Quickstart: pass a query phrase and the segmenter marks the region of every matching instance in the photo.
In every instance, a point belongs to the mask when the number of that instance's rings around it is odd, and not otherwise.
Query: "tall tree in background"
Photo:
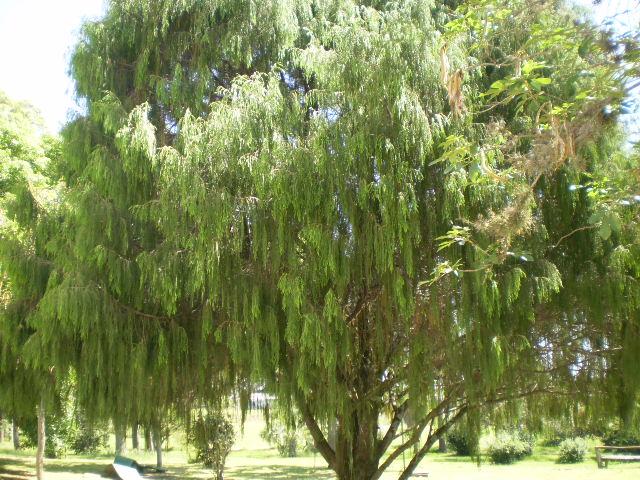
[[[200,398],[216,398],[219,388],[228,383],[224,369],[213,371],[211,365],[225,363],[225,349],[213,345],[212,334],[200,335],[206,328],[198,302],[186,296],[169,272],[171,265],[156,264],[154,278],[142,276],[140,265],[163,242],[155,221],[138,216],[135,208],[157,199],[157,170],[144,149],[147,140],[170,145],[175,135],[175,121],[187,110],[202,112],[213,98],[218,84],[206,66],[218,62],[240,65],[242,61],[226,57],[225,46],[232,48],[241,27],[218,18],[220,38],[210,38],[216,49],[197,41],[206,26],[197,22],[214,19],[215,8],[204,1],[175,6],[170,2],[148,5],[137,2],[113,2],[104,21],[86,24],[72,60],[72,72],[77,84],[77,93],[86,101],[87,115],[72,121],[64,130],[63,160],[57,171],[68,187],[63,234],[51,247],[61,274],[51,280],[47,294],[39,306],[38,339],[48,358],[62,368],[74,366],[78,381],[77,399],[91,417],[111,418],[119,432],[134,421],[160,427],[164,411],[183,398],[188,406],[198,390]],[[122,128],[127,126],[129,113],[145,99],[157,128],[130,144]],[[168,298],[150,294],[161,285]],[[188,345],[188,339],[203,339]],[[185,86],[178,85],[184,75]],[[172,23],[165,23],[171,13]]]
[[[462,4],[421,0],[395,2],[311,1],[113,1],[104,20],[86,25],[71,68],[88,112],[67,125],[60,174],[69,188],[64,230],[49,246],[58,268],[32,322],[42,354],[59,368],[76,368],[79,400],[96,414],[123,422],[155,423],[164,408],[214,402],[227,385],[245,392],[255,380],[277,394],[280,404],[296,404],[324,458],[341,480],[379,478],[391,462],[415,445],[414,456],[399,477],[406,480],[438,437],[462,418],[476,432],[479,418],[495,405],[520,398],[537,398],[539,409],[562,411],[594,384],[617,376],[624,385],[622,398],[633,398],[636,373],[623,369],[638,351],[630,348],[638,341],[637,237],[619,221],[626,215],[637,224],[637,209],[619,212],[620,200],[632,203],[632,192],[622,182],[617,197],[597,195],[602,167],[621,146],[614,115],[624,98],[624,71],[601,35],[578,23],[555,2],[475,1]],[[590,301],[586,288],[600,273],[610,273],[598,301]],[[409,440],[393,445],[406,414],[412,417]],[[616,260],[613,251],[630,244],[627,264]],[[327,424],[336,421],[335,445],[326,441]],[[380,432],[381,415],[389,414],[390,426]],[[633,63],[634,44],[622,53]]]
[[[36,110],[28,104],[12,101],[0,92],[0,335],[0,409],[12,414],[14,419],[23,420],[38,415],[38,446],[36,462],[37,479],[42,479],[45,442],[44,426],[46,405],[54,402],[56,394],[56,375],[32,341],[34,330],[30,321],[46,288],[52,268],[51,259],[47,252],[47,244],[57,231],[57,208],[59,204],[59,189],[48,177],[49,158],[59,155],[59,145],[56,139],[43,136],[42,121]]]

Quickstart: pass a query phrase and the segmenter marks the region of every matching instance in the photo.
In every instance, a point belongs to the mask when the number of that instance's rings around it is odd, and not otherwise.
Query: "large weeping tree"
[[[119,415],[124,423],[153,418],[164,407],[200,405],[214,401],[226,385],[245,391],[258,382],[300,412],[323,457],[341,480],[376,479],[405,451],[414,456],[398,478],[407,479],[436,440],[458,421],[477,433],[480,417],[499,405],[527,398],[538,411],[563,412],[574,402],[590,403],[589,388],[599,383],[621,404],[635,398],[637,385],[629,368],[638,338],[637,210],[618,211],[634,199],[621,174],[616,188],[602,188],[599,172],[621,145],[615,115],[625,96],[625,67],[638,60],[633,41],[623,49],[609,48],[608,39],[572,18],[557,2],[443,2],[420,0],[394,2],[314,1],[112,1],[104,20],[86,25],[71,64],[79,95],[86,103],[86,114],[67,125],[61,174],[69,189],[65,234],[51,245],[60,271],[50,282],[35,322],[43,350],[56,364],[76,367],[80,400],[101,415]],[[600,297],[594,299],[587,285],[605,275]],[[335,426],[335,441],[327,441],[328,424]]]
[[[302,33],[269,72],[236,77],[230,88],[220,89],[207,118],[186,114],[172,149],[148,142],[148,150],[160,172],[160,199],[140,209],[157,220],[165,240],[152,256],[181,262],[180,284],[205,303],[236,365],[277,393],[280,401],[296,404],[326,461],[341,479],[377,479],[402,453],[412,449],[413,457],[398,478],[408,478],[434,442],[453,424],[462,420],[477,431],[480,416],[494,405],[529,397],[532,408],[562,411],[611,376],[621,338],[616,331],[624,323],[637,325],[637,269],[637,251],[628,253],[626,265],[610,263],[610,253],[620,243],[621,227],[613,200],[598,199],[582,188],[615,150],[615,125],[610,117],[625,93],[617,78],[600,65],[608,60],[598,41],[554,4],[480,4],[452,13],[444,3],[412,2],[360,4],[336,2],[297,10]],[[154,128],[144,103],[131,118],[142,119],[134,131]],[[625,356],[637,352],[638,332],[627,329]],[[603,286],[602,296],[591,301],[585,285],[595,280]],[[402,419],[409,419],[409,436],[394,444]],[[326,424],[337,421],[336,442],[326,441]]]

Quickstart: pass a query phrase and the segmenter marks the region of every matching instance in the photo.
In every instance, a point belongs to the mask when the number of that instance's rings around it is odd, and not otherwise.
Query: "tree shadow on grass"
[[[228,476],[230,480],[253,480],[259,478],[264,478],[280,480],[287,479],[287,480],[302,479],[334,479],[335,477],[332,471],[325,469],[316,469],[308,467],[294,466],[287,466],[282,465],[278,466],[264,466],[242,467],[236,467],[228,469]]]
[[[328,470],[309,467],[281,465],[255,465],[257,466],[237,467],[230,467],[225,469],[225,478],[232,480],[253,480],[257,479],[294,480],[328,480],[336,478],[332,472]],[[204,469],[200,466],[187,466],[183,467],[169,467],[169,471],[165,474],[159,475],[145,475],[145,478],[150,478],[166,480],[172,480],[199,479],[212,478],[213,475],[211,470]]]
[[[0,458],[0,480],[24,480],[32,478],[32,474],[27,468],[27,462],[22,459],[16,458],[7,459],[5,458]]]
[[[78,475],[91,474],[102,476],[109,479],[107,472],[108,464],[89,462],[55,462],[57,463],[49,462],[45,464],[45,470],[54,473],[66,473]]]

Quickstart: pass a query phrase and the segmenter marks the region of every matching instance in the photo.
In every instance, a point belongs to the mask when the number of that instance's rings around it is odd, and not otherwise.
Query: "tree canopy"
[[[56,229],[55,213],[59,204],[59,188],[50,181],[48,169],[51,156],[55,157],[59,151],[59,142],[53,137],[44,136],[43,122],[37,110],[26,102],[14,102],[0,91],[0,305],[2,315],[0,325],[0,382],[3,386],[0,396],[0,409],[16,418],[23,418],[34,414],[35,405],[44,397],[50,402],[55,400],[55,382],[45,363],[34,363],[26,353],[30,347],[29,340],[34,331],[29,322],[46,288],[52,262],[45,246]]]
[[[129,421],[157,418],[164,409],[216,405],[232,390],[244,401],[255,384],[277,395],[280,406],[297,407],[324,458],[340,479],[378,479],[393,460],[414,446],[413,457],[399,477],[405,480],[441,434],[460,421],[477,433],[480,418],[501,406],[526,401],[531,411],[558,416],[577,404],[594,420],[616,414],[631,424],[640,378],[634,369],[640,349],[637,155],[628,155],[617,118],[638,73],[638,45],[632,37],[615,42],[555,1],[529,2],[514,0],[356,2],[351,0],[177,1],[111,0],[105,18],[85,25],[70,68],[87,111],[65,126],[61,153],[51,175],[65,184],[64,202],[57,227],[43,236],[52,265],[38,287],[35,313],[28,316],[36,363],[76,372],[79,400],[92,415]],[[409,425],[409,441],[394,443],[402,421]],[[336,442],[328,442],[327,424],[337,424]]]

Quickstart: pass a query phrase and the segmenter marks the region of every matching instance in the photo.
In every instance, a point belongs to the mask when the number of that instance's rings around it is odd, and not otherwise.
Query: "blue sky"
[[[0,0],[0,89],[15,99],[27,100],[40,109],[50,130],[55,133],[65,121],[69,111],[76,108],[73,93],[73,85],[67,74],[70,51],[75,43],[82,20],[98,18],[104,10],[104,0]],[[640,8],[638,0],[604,0],[596,9],[596,15],[600,20],[616,12],[631,11],[617,17],[616,23],[626,28],[639,28]],[[578,4],[589,5],[589,0],[573,0]]]

